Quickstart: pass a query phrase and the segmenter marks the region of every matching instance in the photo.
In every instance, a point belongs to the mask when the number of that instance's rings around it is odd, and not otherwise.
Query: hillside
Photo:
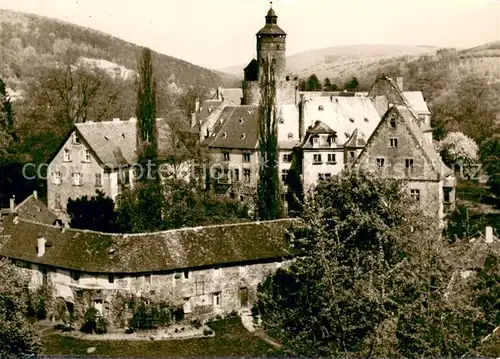
[[[34,66],[56,54],[61,46],[75,46],[79,51],[81,56],[98,62],[102,60],[108,62],[107,67],[114,63],[117,67],[132,70],[136,69],[137,57],[140,52],[140,46],[125,41],[98,31],[54,19],[41,16],[0,9],[0,53],[2,57],[0,65],[0,75],[14,91],[20,90],[28,77],[33,75]],[[194,65],[190,63],[164,54],[154,53],[153,57],[156,75],[160,88],[166,88],[173,84],[181,88],[196,84],[208,87],[215,87],[221,85],[230,85],[234,83],[234,79],[226,74]]]
[[[321,78],[326,77],[335,77],[339,74],[351,71],[361,66],[365,66],[382,60],[386,60],[402,56],[412,56],[436,52],[435,51],[439,48],[427,46],[405,45],[351,45],[347,46],[338,46],[311,50],[291,55],[287,57],[287,66],[289,71],[302,77],[307,76],[314,72]],[[227,68],[220,70],[235,75],[242,77],[242,70],[247,64]]]

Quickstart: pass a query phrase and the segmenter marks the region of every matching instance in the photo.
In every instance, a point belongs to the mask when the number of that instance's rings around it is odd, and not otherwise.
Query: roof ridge
[[[43,223],[23,218],[19,218],[19,221],[32,224],[39,225],[44,227],[67,231],[89,233],[112,236],[117,236],[125,238],[138,237],[150,235],[155,235],[179,232],[196,231],[204,229],[211,228],[231,227],[247,225],[267,223],[282,222],[293,222],[299,220],[299,218],[287,218],[271,220],[261,221],[244,222],[224,224],[210,225],[206,226],[188,227],[172,229],[161,231],[150,232],[132,233],[103,232],[85,229],[70,228],[56,226]]]
[[[32,196],[33,198],[33,194],[32,194],[27,197],[21,202],[16,206],[15,207],[14,209],[16,212],[19,208],[21,206],[27,202]]]

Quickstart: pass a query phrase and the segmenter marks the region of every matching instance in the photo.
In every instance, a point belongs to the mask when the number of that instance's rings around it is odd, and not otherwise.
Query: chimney
[[[200,110],[200,103],[199,98],[196,98],[195,101],[195,113],[198,113]]]
[[[33,196],[35,199],[39,199],[38,198],[37,190],[34,190],[33,192]]]
[[[10,197],[10,211],[13,212],[15,211],[15,197],[14,195],[11,199]]]
[[[403,77],[397,77],[396,81],[397,85],[397,86],[402,93],[404,90]]]
[[[46,243],[45,238],[42,237],[37,239],[37,256],[40,257],[44,255],[45,251],[45,245]]]
[[[487,226],[485,230],[485,243],[493,243],[493,231],[491,226]]]
[[[196,125],[196,113],[191,113],[191,117],[190,126],[193,127]]]

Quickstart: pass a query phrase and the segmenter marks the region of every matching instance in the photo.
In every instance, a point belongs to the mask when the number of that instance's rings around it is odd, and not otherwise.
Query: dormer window
[[[313,139],[313,145],[318,145],[319,143],[319,138],[317,137],[313,137],[312,141]]]
[[[365,122],[369,122],[369,120],[366,116],[364,119]]]
[[[71,151],[68,149],[64,149],[64,161],[66,162],[70,162],[71,160]]]
[[[243,118],[240,118],[239,120],[239,124],[242,124],[243,122]]]
[[[319,111],[323,111],[324,109],[323,105],[319,105],[318,108]]]
[[[225,131],[222,135],[223,138],[226,138],[227,137],[227,133]]]
[[[288,139],[293,139],[293,134],[292,133],[288,133]]]
[[[280,124],[284,124],[284,119],[282,118],[280,118],[279,121]]]
[[[241,136],[241,139],[245,139],[246,136],[244,132]]]
[[[355,122],[354,118],[351,118],[349,119],[351,123],[354,123]]]

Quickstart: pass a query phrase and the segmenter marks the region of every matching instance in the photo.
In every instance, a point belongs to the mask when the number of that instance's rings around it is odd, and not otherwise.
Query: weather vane
[[[271,0],[270,3],[271,9],[272,7],[273,2]]]

